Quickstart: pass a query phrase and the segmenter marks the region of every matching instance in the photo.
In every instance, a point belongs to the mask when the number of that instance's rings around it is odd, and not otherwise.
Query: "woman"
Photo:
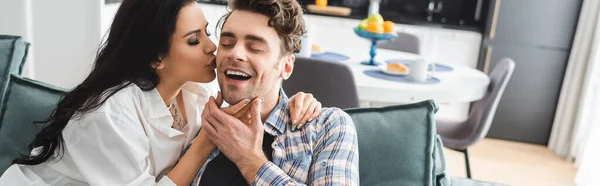
[[[34,149],[31,156],[15,159],[14,164],[0,178],[1,185],[189,185],[215,146],[200,129],[200,114],[210,96],[215,96],[218,92],[206,84],[199,84],[194,82],[208,83],[215,79],[214,53],[217,47],[210,41],[207,29],[207,22],[198,4],[193,0],[124,0],[121,5],[111,26],[110,32],[96,59],[94,69],[82,83],[65,95],[48,121],[49,125],[41,131],[31,145]],[[292,110],[304,113],[297,114],[298,124],[303,123],[310,117],[314,118],[320,111],[320,104],[310,95],[301,93],[291,100],[305,105]],[[235,114],[250,100],[246,100],[226,109],[229,114]],[[189,144],[190,148],[180,157],[181,150]]]

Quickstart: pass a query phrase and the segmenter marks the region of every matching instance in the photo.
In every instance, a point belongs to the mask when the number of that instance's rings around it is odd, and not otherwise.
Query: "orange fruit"
[[[377,34],[382,34],[384,31],[383,25],[377,22],[373,21],[370,21],[365,29],[366,31]]]
[[[391,33],[395,32],[395,26],[394,22],[390,21],[385,21],[382,26],[383,26],[383,32],[386,33]]]
[[[326,7],[328,3],[327,0],[316,0],[316,1],[315,3],[317,7]]]

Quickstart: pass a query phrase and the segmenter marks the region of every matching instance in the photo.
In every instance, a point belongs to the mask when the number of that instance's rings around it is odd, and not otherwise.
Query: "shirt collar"
[[[267,118],[264,125],[265,129],[265,133],[266,132],[274,136],[278,136],[284,133],[287,129],[289,125],[289,119],[290,121],[289,113],[289,109],[288,105],[289,99],[282,88],[280,88],[280,94],[281,98],[279,102],[275,108],[270,114]]]
[[[170,112],[156,88],[152,89],[154,90],[148,91],[144,91],[145,98],[149,104],[148,111],[148,118],[160,118],[169,116],[172,117]],[[208,99],[211,95],[211,91],[205,86],[200,86],[196,84],[189,82],[184,85],[181,90],[183,95],[186,102],[186,108],[189,106],[195,106],[190,104],[198,103],[198,99],[207,99],[204,101],[208,101]]]
[[[168,109],[159,93],[155,87],[155,89],[148,91],[144,91],[143,93],[145,96],[146,101],[148,104],[147,108],[148,112],[147,111],[148,115],[147,117],[152,119],[165,117],[171,115],[169,110]]]

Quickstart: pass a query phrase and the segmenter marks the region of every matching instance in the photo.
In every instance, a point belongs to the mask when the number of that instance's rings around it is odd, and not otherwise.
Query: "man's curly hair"
[[[303,17],[303,10],[296,0],[229,0],[228,3],[229,12],[220,19],[218,24],[222,28],[224,24],[232,13],[236,10],[242,10],[256,13],[267,16],[269,18],[268,25],[276,30],[280,39],[282,40],[282,54],[299,53],[301,46],[301,39],[304,35],[306,31],[305,28],[305,23]]]

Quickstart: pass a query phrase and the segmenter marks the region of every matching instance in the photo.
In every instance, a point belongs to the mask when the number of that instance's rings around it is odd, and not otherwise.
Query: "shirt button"
[[[321,164],[324,168],[326,166],[326,162],[322,162]]]

